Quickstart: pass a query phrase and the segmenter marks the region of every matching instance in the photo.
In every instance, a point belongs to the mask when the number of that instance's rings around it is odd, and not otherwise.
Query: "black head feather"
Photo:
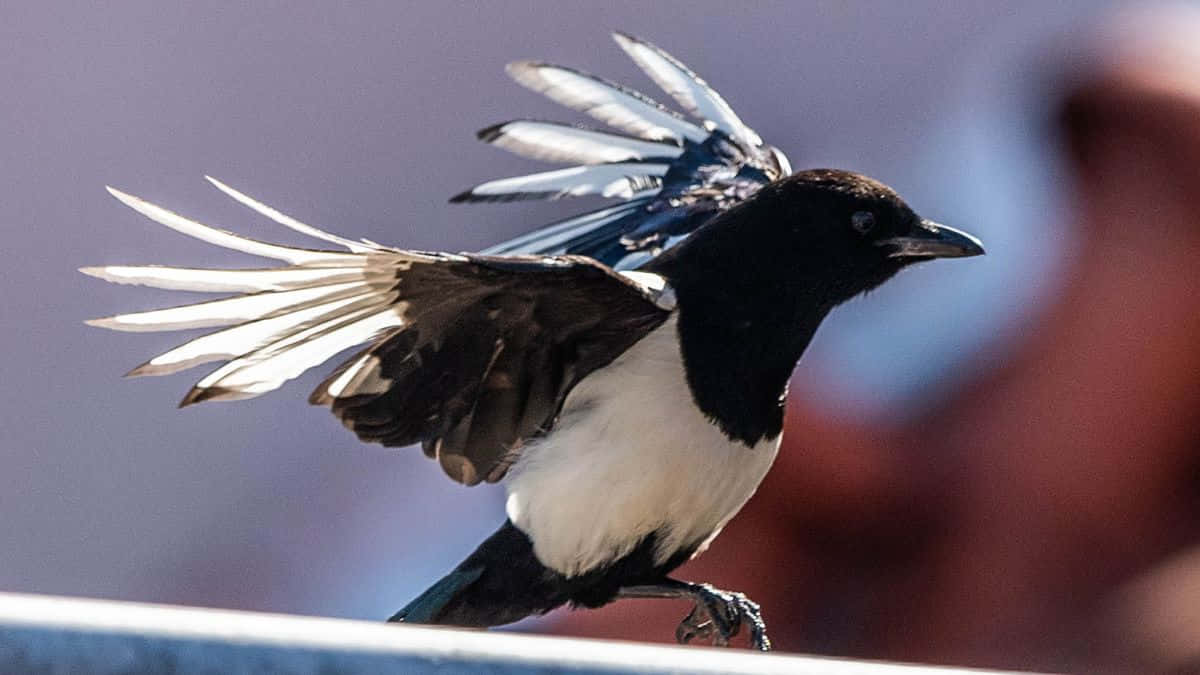
[[[646,268],[668,278],[678,297],[680,337],[692,392],[701,408],[732,437],[751,444],[780,432],[787,379],[823,319],[833,307],[888,280],[908,264],[933,257],[973,255],[983,251],[971,237],[920,218],[889,186],[865,176],[844,171],[821,169],[801,172],[774,182],[697,230],[691,237],[650,263]]]

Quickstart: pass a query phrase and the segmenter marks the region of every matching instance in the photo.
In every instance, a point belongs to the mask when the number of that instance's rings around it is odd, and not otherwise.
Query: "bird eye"
[[[859,234],[867,234],[875,225],[876,220],[873,213],[868,211],[858,211],[853,214],[851,218],[851,225]]]

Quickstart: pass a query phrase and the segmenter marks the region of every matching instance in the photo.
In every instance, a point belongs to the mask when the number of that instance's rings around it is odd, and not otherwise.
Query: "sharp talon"
[[[696,604],[676,629],[676,640],[681,644],[687,644],[696,638],[709,638],[714,646],[728,646],[730,640],[739,634],[744,624],[748,628],[751,647],[760,651],[769,651],[771,647],[759,605],[740,593],[730,593],[705,585],[695,585],[691,587]]]
[[[622,597],[654,597],[687,598],[693,600],[694,606],[676,628],[675,637],[679,644],[688,644],[697,638],[708,639],[715,646],[728,646],[731,639],[740,634],[744,626],[747,630],[750,646],[760,651],[769,651],[772,646],[766,632],[766,628],[759,605],[742,594],[723,591],[706,584],[696,584],[666,579],[668,583],[644,586],[632,586],[621,589]]]
[[[676,630],[676,639],[679,644],[689,644],[692,640],[698,636],[698,631],[696,631],[694,627],[681,623]]]
[[[676,630],[676,639],[679,644],[687,644],[697,637],[704,638],[712,634],[714,628],[712,622],[700,616],[702,612],[700,605],[696,605],[693,609],[678,626]]]
[[[773,648],[770,639],[764,634],[759,634],[752,642],[752,646],[756,649],[763,652],[769,652]]]
[[[682,620],[676,630],[676,641],[681,645],[686,645],[692,640],[706,634],[712,630],[712,623],[705,621],[701,621],[701,617],[697,615],[697,610],[701,608],[698,604],[696,608],[692,608],[691,613]]]

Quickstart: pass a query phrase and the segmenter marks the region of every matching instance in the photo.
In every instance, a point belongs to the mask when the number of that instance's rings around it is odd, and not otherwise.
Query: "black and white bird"
[[[94,325],[122,331],[161,331],[221,327],[137,366],[131,375],[165,375],[210,362],[224,363],[196,383],[180,404],[257,397],[354,346],[366,343],[313,391],[309,402],[327,406],[359,439],[394,447],[420,444],[451,478],[467,485],[503,481],[508,496],[506,522],[460,565],[397,613],[393,621],[478,626],[501,625],[564,605],[598,607],[621,597],[686,597],[696,603],[675,634],[683,642],[699,637],[724,645],[745,626],[758,649],[770,647],[758,606],[742,595],[668,577],[677,566],[704,550],[755,491],[780,447],[788,378],[822,320],[838,304],[879,285],[913,262],[982,254],[976,238],[919,217],[892,189],[863,175],[835,170],[791,171],[784,153],[764,143],[706,83],[667,53],[643,40],[617,34],[619,45],[694,121],[620,85],[565,67],[520,61],[507,68],[519,83],[615,128],[615,132],[522,119],[481,130],[480,139],[526,157],[579,164],[571,168],[485,183],[457,196],[452,201],[488,201],[598,194],[619,199],[615,205],[562,221],[475,255],[408,251],[345,238],[308,226],[215,180],[214,186],[266,218],[346,250],[311,250],[258,241],[207,226],[110,187],[121,202],[167,227],[219,246],[285,262],[265,269],[209,269],[114,265],[81,270],[111,282],[233,295],[222,299],[89,321]]]

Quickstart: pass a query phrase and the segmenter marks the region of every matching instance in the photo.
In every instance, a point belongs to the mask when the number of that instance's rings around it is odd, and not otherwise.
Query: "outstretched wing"
[[[617,32],[613,38],[638,66],[693,118],[694,122],[637,92],[592,75],[561,66],[531,61],[512,62],[506,70],[519,83],[624,133],[617,133],[536,120],[517,120],[489,127],[477,133],[481,140],[531,159],[578,164],[570,168],[486,182],[451,198],[451,202],[482,202],[545,199],[594,194],[624,200],[621,204],[576,216],[484,250],[489,254],[586,255],[617,269],[633,269],[690,233],[714,215],[751,195],[763,186],[792,172],[785,154],[764,143],[715,90],[678,60],[647,41]]]
[[[304,224],[210,178],[219,189],[268,218],[303,233],[343,246],[348,252],[303,249],[262,242],[197,223],[158,206],[110,188],[116,198],[154,221],[212,244],[286,262],[285,266],[248,270],[129,266],[91,267],[80,271],[109,281],[178,290],[239,294],[223,299],[94,320],[89,324],[122,331],[161,331],[221,327],[135,367],[130,375],[165,375],[210,362],[225,362],[194,385],[181,404],[254,397],[272,390],[351,347],[368,343],[324,380],[311,395],[310,403],[326,405],[362,440],[398,447],[420,442],[452,478],[467,484],[500,480],[525,442],[550,428],[568,391],[586,374],[606,364],[667,318],[666,299],[658,295],[643,273],[622,274],[585,257],[501,257],[405,251],[342,238]]]

